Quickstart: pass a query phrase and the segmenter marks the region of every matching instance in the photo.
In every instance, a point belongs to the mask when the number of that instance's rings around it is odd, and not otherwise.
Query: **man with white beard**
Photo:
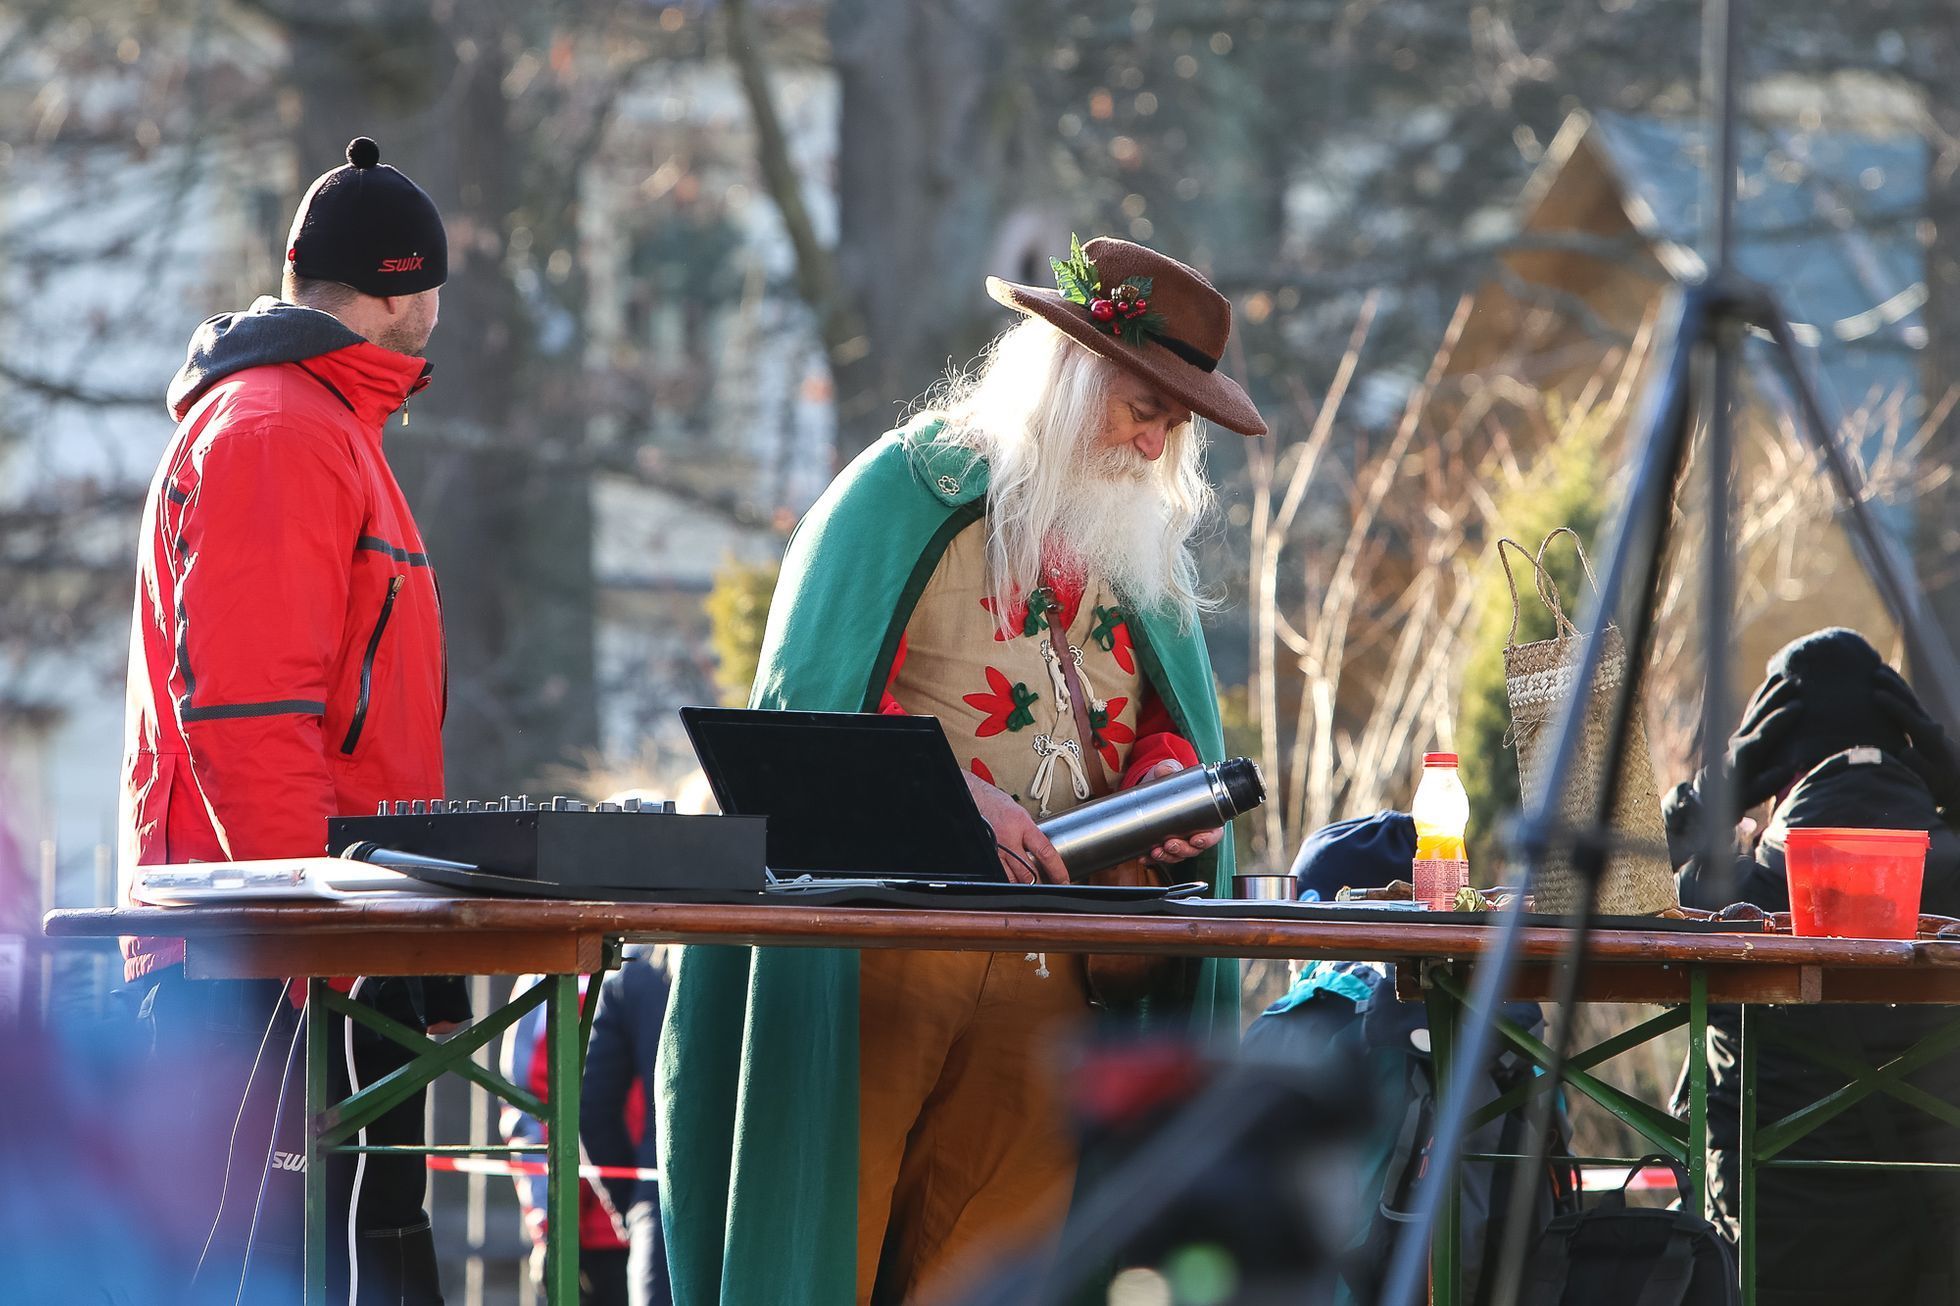
[[[1189,539],[1212,504],[1195,416],[1252,436],[1266,429],[1242,388],[1215,370],[1230,330],[1230,304],[1190,267],[1128,242],[1098,238],[1055,263],[1055,291],[988,280],[993,297],[1029,316],[996,340],[973,376],[952,378],[914,418],[847,467],[797,529],[771,610],[751,705],[768,708],[932,714],[942,722],[1012,880],[1065,881],[1067,873],[1036,821],[1116,788],[1224,757],[1215,693],[1198,617],[1203,604]],[[991,1258],[1052,1240],[1065,1217],[1076,1161],[1057,1073],[1057,1045],[1086,1027],[1093,1007],[1148,1007],[1151,1016],[1237,1034],[1235,967],[1025,953],[687,949],[679,962],[659,1071],[663,1189],[674,1302],[938,1302],[970,1289]],[[1201,878],[1227,892],[1232,849],[1220,830],[1172,838],[1114,876],[1125,882]],[[874,812],[839,813],[839,820],[876,821]]]

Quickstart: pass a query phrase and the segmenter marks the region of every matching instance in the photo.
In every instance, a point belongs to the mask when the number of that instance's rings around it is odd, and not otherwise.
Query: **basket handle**
[[[1516,551],[1526,564],[1534,569],[1537,594],[1554,618],[1560,638],[1575,638],[1580,634],[1564,611],[1559,601],[1556,588],[1542,566],[1543,545],[1537,558],[1524,546],[1509,538],[1500,538],[1497,543],[1498,558],[1503,568],[1512,604],[1511,624],[1506,643],[1507,647],[1515,647],[1521,613],[1521,601],[1506,547]]]
[[[1581,538],[1576,530],[1568,526],[1562,526],[1550,531],[1541,544],[1537,557],[1539,581],[1543,598],[1543,588],[1550,583],[1550,578],[1543,566],[1546,553],[1554,540],[1563,534],[1571,537],[1579,562],[1595,596],[1599,594],[1599,585],[1584,549]]]

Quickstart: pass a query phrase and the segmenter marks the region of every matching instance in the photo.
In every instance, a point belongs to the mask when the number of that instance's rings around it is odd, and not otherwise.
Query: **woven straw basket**
[[[1561,526],[1546,537],[1535,556],[1511,539],[1499,540],[1498,551],[1513,601],[1513,620],[1504,652],[1507,693],[1525,808],[1530,809],[1540,796],[1556,749],[1559,718],[1579,673],[1587,639],[1566,616],[1555,584],[1543,566],[1546,551],[1558,536],[1570,534],[1588,580],[1598,586],[1575,531]],[[1640,704],[1636,698],[1626,731],[1625,754],[1611,816],[1612,848],[1594,911],[1606,915],[1652,915],[1675,905],[1677,899]],[[1585,717],[1583,737],[1574,770],[1555,806],[1569,829],[1587,829],[1608,756],[1611,700],[1625,674],[1625,648],[1619,629],[1608,626],[1604,654]],[[1567,852],[1557,848],[1544,858],[1532,888],[1538,912],[1566,913],[1578,906],[1582,884]],[[1506,546],[1534,568],[1538,593],[1555,620],[1557,633],[1553,638],[1518,645],[1519,597]]]

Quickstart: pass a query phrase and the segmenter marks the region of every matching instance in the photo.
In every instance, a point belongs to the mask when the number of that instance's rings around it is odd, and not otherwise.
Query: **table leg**
[[[579,1116],[581,1029],[577,975],[561,974],[546,977],[547,1031],[549,1086],[547,1105],[547,1277],[549,1306],[577,1306],[579,1299],[578,1280]]]
[[[1755,1232],[1757,1176],[1757,1058],[1759,1037],[1753,1027],[1759,1019],[1755,1004],[1742,1004],[1740,1011],[1740,1042],[1738,1071],[1741,1091],[1738,1154],[1739,1191],[1737,1197],[1738,1242],[1737,1256],[1743,1306],[1754,1306],[1756,1299]]]
[[[1705,1219],[1708,1214],[1707,1151],[1707,1049],[1706,1040],[1708,1019],[1707,974],[1705,969],[1696,966],[1690,973],[1690,1018],[1688,1024],[1689,1047],[1688,1051],[1689,1123],[1687,1154],[1690,1192],[1684,1195],[1686,1208]]]
[[[1444,1178],[1444,1192],[1431,1244],[1431,1275],[1430,1300],[1434,1306],[1455,1306],[1460,1294],[1461,1270],[1460,1260],[1461,1184],[1453,1172]],[[1425,989],[1431,1050],[1433,1081],[1436,1087],[1436,1109],[1438,1116],[1445,1108],[1444,1091],[1451,1078],[1459,1007],[1455,1000],[1439,986],[1430,985]]]
[[[302,1014],[305,1030],[304,1219],[304,1299],[307,1306],[325,1306],[327,1238],[327,1150],[319,1144],[329,1100],[329,1038],[331,1021],[322,995],[327,987],[324,980],[315,976],[306,980],[306,1003]]]

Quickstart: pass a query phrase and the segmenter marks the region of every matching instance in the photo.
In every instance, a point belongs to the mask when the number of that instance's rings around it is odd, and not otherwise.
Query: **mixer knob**
[[[424,800],[413,800],[410,809],[411,814],[416,815],[422,815],[426,814],[426,804]]]
[[[463,810],[467,812],[476,812],[483,809],[484,804],[477,800],[466,800],[463,806]]]
[[[409,803],[405,800],[396,800],[393,804],[393,814],[398,816],[409,814]]]
[[[602,801],[595,806],[594,810],[598,812],[618,812],[622,811],[621,805],[613,802]]]
[[[382,800],[378,803],[376,815],[384,816],[389,814],[389,804],[387,800]]]
[[[642,803],[640,798],[636,797],[632,797],[625,800],[624,807],[624,811],[632,813],[637,813],[641,811]]]

